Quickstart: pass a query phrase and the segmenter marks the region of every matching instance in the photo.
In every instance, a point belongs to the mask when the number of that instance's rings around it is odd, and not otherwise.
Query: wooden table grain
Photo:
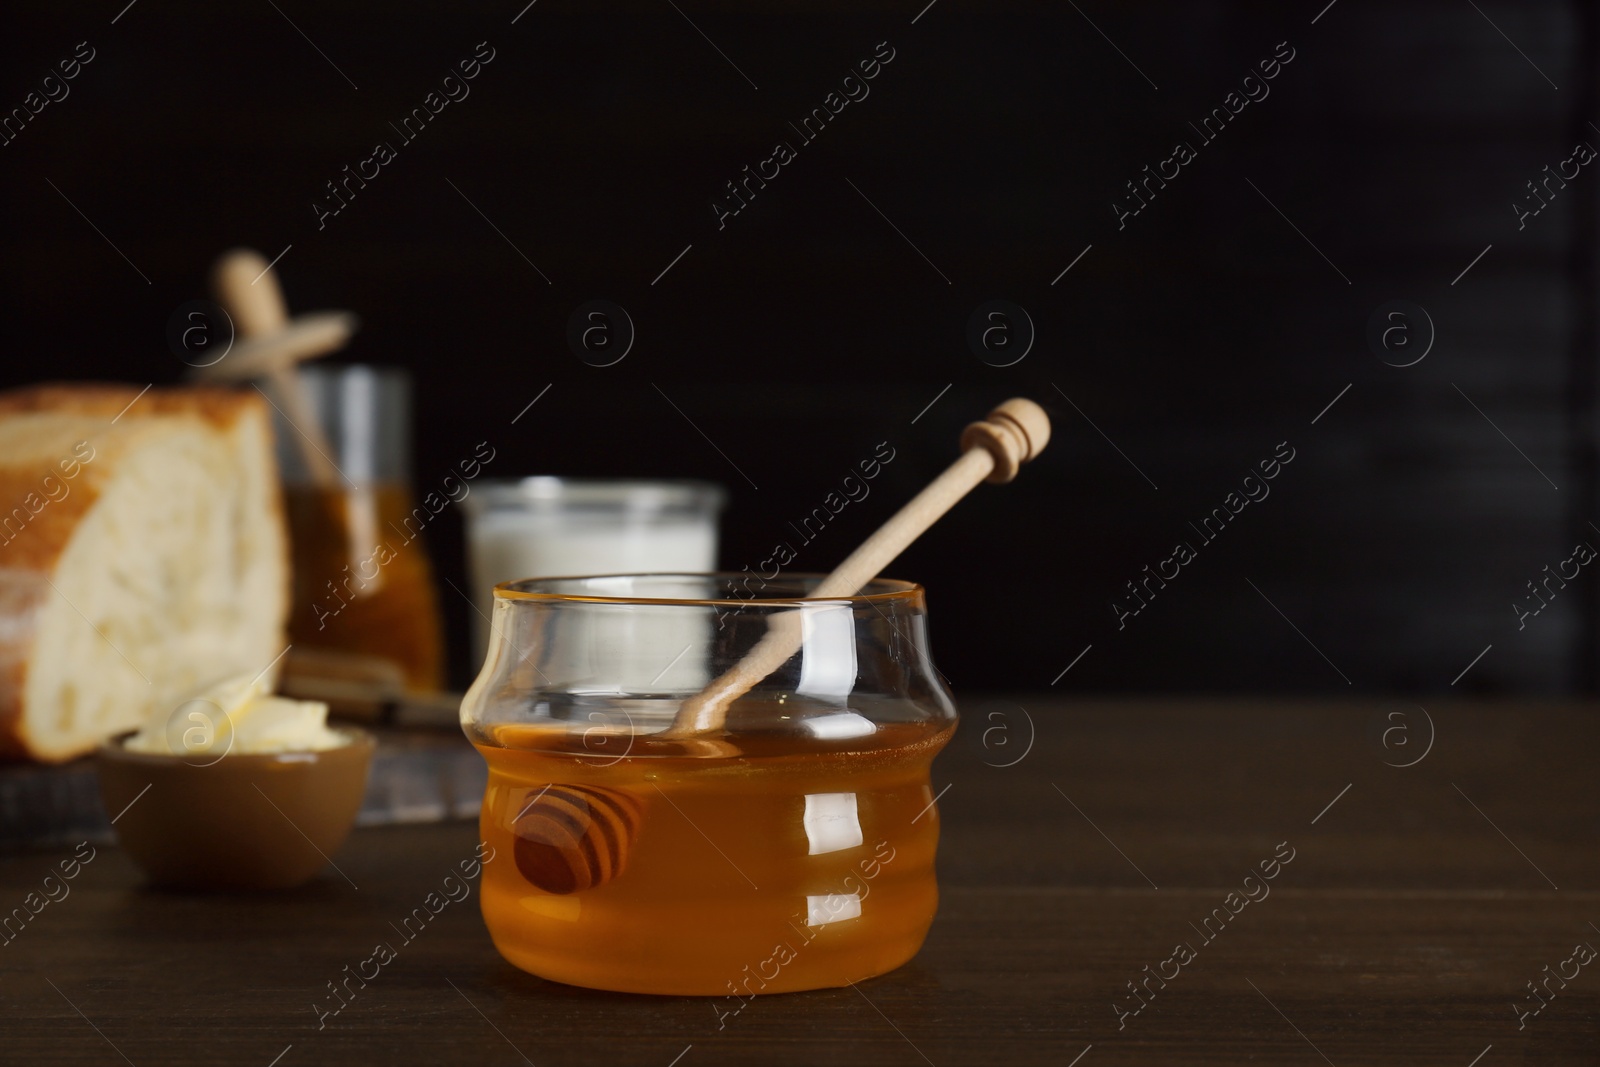
[[[1273,701],[1080,701],[1022,696],[962,700],[964,727],[934,768],[943,827],[940,913],[922,953],[906,967],[853,988],[757,998],[721,1025],[713,1000],[596,993],[545,982],[509,967],[492,948],[472,898],[447,907],[339,1014],[320,1028],[314,1004],[439,883],[477,843],[472,823],[358,830],[320,880],[295,893],[244,897],[179,895],[148,890],[119,851],[105,847],[0,951],[0,1063],[315,1065],[319,1064],[632,1065],[792,1064],[865,1065],[1270,1063],[1292,1065],[1595,1063],[1600,1057],[1600,965],[1575,963],[1575,946],[1600,946],[1600,717],[1588,706]],[[0,860],[0,911],[19,905],[72,850],[18,854]],[[1293,853],[1264,882],[1260,864]]]

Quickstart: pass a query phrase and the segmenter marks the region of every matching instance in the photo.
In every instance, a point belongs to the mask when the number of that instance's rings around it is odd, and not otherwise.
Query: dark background
[[[752,567],[881,440],[898,458],[794,564],[825,571],[954,456],[959,428],[1010,394],[1037,398],[1055,417],[1055,443],[1012,487],[980,489],[887,572],[929,586],[936,655],[957,692],[965,688],[1436,693],[1471,689],[1555,693],[1594,689],[1595,579],[1585,571],[1520,632],[1512,603],[1594,529],[1594,166],[1519,230],[1511,204],[1583,139],[1596,146],[1594,9],[1570,3],[1176,3],[804,5],[706,2],[400,5],[269,0],[231,5],[114,0],[7,12],[0,108],[11,109],[83,40],[97,57],[0,154],[6,385],[56,377],[175,382],[185,369],[163,339],[170,315],[204,291],[208,263],[237,243],[275,255],[292,309],[352,308],[365,323],[347,358],[408,366],[417,383],[416,483],[428,488],[484,439],[500,451],[489,473],[704,477],[729,487],[722,564]],[[1122,631],[1110,602],[1285,440],[1296,460]],[[582,363],[564,340],[569,313],[594,297],[625,306],[639,337],[624,361],[602,369]],[[1024,306],[1038,331],[1027,357],[1003,369],[980,361],[965,339],[972,310],[995,297]],[[1422,305],[1437,332],[1427,358],[1408,368],[1385,365],[1365,339],[1370,315],[1394,299]],[[883,40],[896,56],[815,142],[800,148],[790,129]],[[390,129],[483,40],[496,58],[410,145]],[[1282,41],[1296,56],[1211,145],[1189,130]],[[720,232],[710,204],[783,138],[799,156]],[[1111,204],[1184,138],[1199,157],[1120,231]],[[319,232],[312,202],[384,139],[399,156]],[[439,569],[462,584],[460,516],[454,510],[429,529]],[[466,677],[466,604],[444,587],[459,681]]]

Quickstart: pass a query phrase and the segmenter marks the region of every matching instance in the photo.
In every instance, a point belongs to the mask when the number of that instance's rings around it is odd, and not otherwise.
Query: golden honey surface
[[[338,487],[287,486],[284,493],[293,549],[294,597],[289,626],[290,639],[301,646],[384,657],[400,666],[410,687],[430,691],[442,685],[443,650],[430,562],[419,536],[418,509],[412,508],[409,491],[400,485],[375,486],[366,496]],[[356,520],[360,504],[368,504],[365,526]]]
[[[933,866],[939,821],[928,779],[931,761],[954,729],[949,723],[889,723],[862,738],[827,740],[776,734],[739,737],[731,754],[695,755],[685,745],[634,737],[624,756],[585,751],[568,731],[548,726],[499,726],[476,744],[490,767],[481,819],[482,836],[502,859],[484,867],[481,906],[495,945],[511,963],[536,975],[572,984],[619,991],[747,998],[755,994],[837,986],[886,972],[909,960],[920,947],[938,904]],[[617,842],[594,835],[604,865],[606,841],[622,853],[618,870],[599,884],[565,893],[540,888],[519,868],[516,831],[559,789],[565,806],[580,812],[585,789],[602,798],[620,795],[639,809],[636,829]],[[540,861],[523,840],[523,868]],[[582,858],[574,845],[568,858],[581,871]]]

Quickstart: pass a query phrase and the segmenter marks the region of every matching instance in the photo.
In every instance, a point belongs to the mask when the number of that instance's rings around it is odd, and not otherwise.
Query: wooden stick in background
[[[314,487],[322,491],[319,502],[329,510],[329,522],[345,528],[348,554],[353,567],[373,552],[378,536],[378,511],[374,485],[366,484],[338,486],[344,478],[335,463],[325,428],[298,373],[299,362],[342,348],[356,328],[356,317],[348,312],[322,312],[290,319],[278,277],[264,257],[254,250],[241,248],[223,254],[212,269],[212,286],[217,299],[233,319],[238,345],[222,361],[200,370],[201,376],[217,380],[265,380],[286,420]],[[384,582],[381,570],[359,588],[362,595],[373,594]]]
[[[278,278],[264,257],[254,250],[240,248],[224,254],[213,267],[212,285],[216,298],[233,320],[236,339],[259,349],[266,343],[292,338],[287,307]],[[225,359],[214,365],[213,378],[265,377],[297,433],[298,446],[314,484],[325,489],[333,486],[340,480],[323,427],[296,372],[299,360],[340,347],[349,338],[348,330],[341,337],[335,332],[327,336],[328,346],[318,351],[296,351],[289,359],[262,360],[234,360],[230,366]]]

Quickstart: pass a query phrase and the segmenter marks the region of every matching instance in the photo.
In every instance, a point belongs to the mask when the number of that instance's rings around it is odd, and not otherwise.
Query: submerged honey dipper
[[[986,420],[968,425],[961,436],[962,455],[867,539],[813,589],[807,600],[853,596],[980,482],[1004,483],[1013,480],[1022,464],[1035,458],[1050,440],[1048,414],[1030,399],[1011,398],[993,410]],[[612,789],[551,785],[528,802],[513,824],[516,865],[529,882],[552,893],[569,893],[600,885],[622,872],[639,825],[641,802]],[[666,739],[703,738],[724,731],[730,705],[786,663],[802,646],[801,610],[772,615],[766,634],[735,665],[682,704],[671,726],[655,737]]]
[[[643,807],[639,799],[619,790],[551,784],[530,798],[510,827],[516,839],[513,856],[519,871],[531,884],[554,894],[572,893],[602,884],[621,872],[632,840],[638,831]]]

